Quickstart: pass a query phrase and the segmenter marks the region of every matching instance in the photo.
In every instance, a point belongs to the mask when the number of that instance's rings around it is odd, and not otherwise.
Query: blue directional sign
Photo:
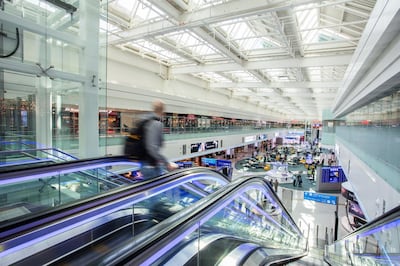
[[[338,203],[338,197],[336,196],[334,196],[323,194],[313,192],[305,191],[304,194],[304,199],[311,200],[318,202],[323,203],[334,205],[337,205]]]

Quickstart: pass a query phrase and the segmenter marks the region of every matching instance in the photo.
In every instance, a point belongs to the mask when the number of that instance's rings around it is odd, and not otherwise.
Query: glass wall
[[[400,184],[399,180],[400,174],[400,143],[399,139],[400,133],[400,89],[391,94],[359,109],[347,116],[345,122],[341,122],[336,128],[336,136],[346,143],[365,163],[369,165],[383,178],[396,189],[400,191]]]
[[[105,43],[106,33],[99,30],[100,18],[106,19],[107,10],[100,11],[101,7],[98,1],[55,1],[27,0],[25,1],[2,1],[2,13],[0,20],[0,141],[12,141],[31,140],[35,142],[37,147],[50,147],[73,150],[80,157],[90,157],[95,154],[106,154],[105,147],[101,152],[97,149],[99,141],[98,124],[98,114],[100,109],[106,107],[106,87],[100,88],[99,81],[106,82],[106,46],[99,47]]]

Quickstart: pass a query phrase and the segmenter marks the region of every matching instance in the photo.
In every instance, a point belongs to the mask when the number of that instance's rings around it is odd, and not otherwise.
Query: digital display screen
[[[348,181],[345,175],[341,166],[331,166],[329,167],[322,167],[322,172],[321,179],[323,183],[340,183]]]
[[[217,164],[217,160],[213,158],[202,158],[201,161],[202,161],[202,165],[205,166],[216,166]]]
[[[232,162],[229,160],[217,160],[216,165],[217,163],[217,167],[230,167],[232,166]]]
[[[206,142],[195,143],[191,144],[191,153],[200,152],[204,151],[218,148],[218,141],[216,140],[212,141],[208,141]]]
[[[365,219],[365,217],[363,213],[363,212],[358,204],[354,202],[350,201],[349,202],[349,208],[348,206],[349,213],[353,214],[354,215],[362,218]]]
[[[178,163],[179,168],[189,168],[193,167],[193,162],[189,161],[185,162],[187,161],[183,162],[176,162],[177,165]]]
[[[306,163],[308,164],[312,164],[313,162],[313,158],[311,153],[307,153],[306,156]]]
[[[267,135],[265,134],[260,134],[258,137],[259,140],[263,140],[267,139]]]

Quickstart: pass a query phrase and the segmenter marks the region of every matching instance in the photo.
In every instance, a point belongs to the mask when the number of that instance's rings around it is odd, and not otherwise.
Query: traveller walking
[[[165,104],[160,100],[153,101],[153,111],[143,116],[136,128],[136,132],[131,134],[126,143],[125,148],[125,154],[134,160],[138,160],[141,164],[140,171],[144,179],[149,179],[163,174],[166,170],[170,171],[179,167],[176,164],[168,161],[166,157],[160,153],[163,143],[163,125],[161,121],[161,118],[164,112]]]

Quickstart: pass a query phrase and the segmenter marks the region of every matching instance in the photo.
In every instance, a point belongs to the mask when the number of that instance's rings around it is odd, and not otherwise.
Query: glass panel
[[[207,217],[203,217],[197,225],[188,230],[166,249],[166,253],[156,260],[157,254],[147,262],[154,260],[156,265],[225,265],[218,263],[239,262],[244,265],[250,254],[257,249],[262,253],[262,258],[273,255],[294,256],[302,254],[306,251],[307,247],[306,241],[288,216],[268,194],[268,192],[250,188],[231,197],[216,210],[210,211]]]
[[[90,151],[97,154],[107,154],[105,145],[98,153],[98,138],[97,122],[99,118],[98,110],[106,108],[106,45],[107,32],[96,32],[91,29],[98,29],[95,24],[100,20],[99,10],[101,5],[97,2],[87,2],[79,3],[75,1],[53,1],[30,0],[26,1],[4,1],[4,15],[2,19],[2,31],[8,32],[0,40],[0,55],[7,55],[5,67],[0,72],[0,102],[1,106],[0,121],[0,140],[34,141],[32,148],[55,147],[68,150],[82,158],[93,156]],[[79,124],[88,126],[88,128],[79,128]],[[1,150],[6,148],[1,144]],[[87,45],[91,49],[84,49]],[[17,149],[22,146],[17,144]]]
[[[347,116],[345,122],[341,122],[336,128],[336,137],[342,141],[356,154],[358,154],[359,158],[372,167],[384,180],[392,185],[396,189],[400,192],[400,183],[398,179],[400,172],[400,167],[398,158],[400,158],[400,142],[395,141],[400,134],[400,91],[396,91],[391,95],[387,96],[357,110]]]
[[[108,166],[102,167],[98,167],[95,165],[86,165],[82,167],[77,167],[67,170],[62,169],[54,171],[47,171],[43,173],[37,173],[37,171],[30,176],[19,177],[12,179],[6,179],[0,180],[0,193],[1,197],[0,204],[0,212],[8,211],[15,209],[25,208],[28,212],[19,214],[26,215],[50,209],[54,207],[90,197],[123,185],[132,184],[133,182],[117,174],[111,173]],[[130,164],[125,165],[125,169],[134,167]]]
[[[400,265],[400,241],[400,219],[397,219],[386,224],[376,226],[369,229],[362,233],[348,237],[341,241],[336,242],[332,245],[326,246],[325,253],[331,265]]]
[[[199,174],[185,175],[180,179],[167,182],[156,187],[121,197],[117,194],[111,196],[98,208],[91,208],[85,212],[81,212],[78,216],[74,215],[48,226],[55,228],[37,228],[32,237],[29,232],[23,235],[15,242],[11,239],[7,246],[9,248],[14,247],[10,256],[5,256],[3,261],[22,263],[28,261],[41,265],[58,260],[56,264],[84,261],[88,264],[98,265],[92,261],[98,259],[93,255],[93,251],[105,248],[111,250],[117,246],[134,245],[139,244],[140,240],[132,241],[132,237],[140,236],[141,232],[144,239],[149,235],[144,232],[188,206],[193,204],[211,192],[221,187],[224,183],[216,173],[211,171],[210,174]],[[32,251],[33,244],[25,248],[18,245],[29,241],[37,243],[53,243],[49,245],[35,245],[39,248]],[[71,188],[76,184],[74,180],[59,183],[63,186]],[[28,212],[19,211],[19,216]],[[86,185],[82,178],[80,185]],[[50,188],[50,193],[55,189]],[[151,232],[158,233],[155,229]],[[64,256],[70,252],[69,256]]]
[[[34,149],[28,147],[33,145],[30,142],[22,141],[20,142],[9,142],[3,144],[4,151],[0,151],[0,173],[2,170],[7,171],[11,169],[26,169],[34,165],[46,165],[58,162],[61,162],[75,160],[76,158],[62,151],[50,148],[48,149]],[[28,148],[24,148],[27,146]]]

